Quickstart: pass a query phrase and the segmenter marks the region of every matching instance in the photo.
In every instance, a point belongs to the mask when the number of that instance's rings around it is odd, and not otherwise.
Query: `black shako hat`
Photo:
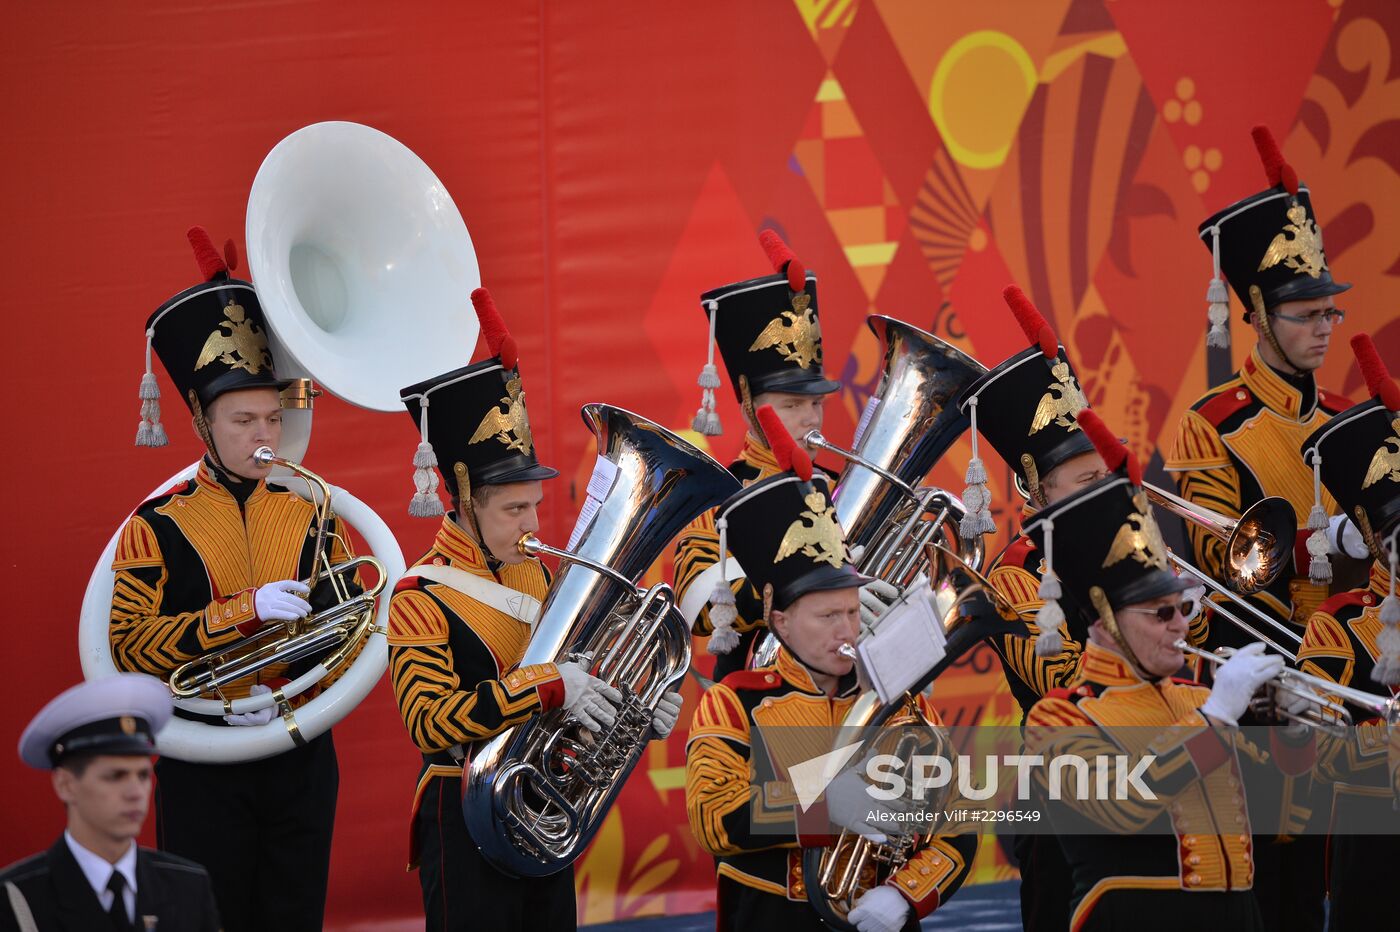
[[[693,425],[701,434],[718,435],[721,429],[714,408],[713,392],[720,385],[713,364],[713,346],[718,346],[738,402],[749,407],[758,394],[770,391],[817,395],[836,392],[841,382],[825,378],[822,367],[822,345],[815,274],[807,271],[775,231],[764,229],[759,236],[776,274],[733,283],[703,293],[700,299],[710,327],[710,355],[698,381],[705,393]]]
[[[1054,572],[1081,611],[1102,617],[1121,607],[1194,588],[1194,583],[1171,570],[1167,550],[1142,481],[1141,464],[1094,413],[1087,409],[1078,413],[1079,422],[1113,474],[1036,513],[1023,529],[1046,558],[1047,575]]]
[[[400,397],[420,431],[421,441],[414,458],[416,492],[409,506],[411,516],[430,517],[444,514],[432,469],[438,469],[449,492],[465,502],[474,487],[554,478],[559,472],[538,462],[525,403],[525,394],[519,370],[517,347],[486,289],[478,288],[471,295],[491,357],[401,389]]]
[[[1040,488],[1043,478],[1068,459],[1095,449],[1078,424],[1075,416],[1089,405],[1065,351],[1046,320],[1017,286],[1007,285],[1002,295],[1031,345],[993,368],[971,385],[956,399],[959,410],[969,415],[975,427],[1021,480],[1037,506],[1045,504]]]
[[[1400,389],[1391,377],[1368,334],[1355,335],[1350,341],[1372,398],[1337,415],[1308,437],[1301,448],[1305,461],[1314,467],[1321,480],[1343,511],[1362,532],[1375,556],[1380,557],[1379,539],[1388,537],[1400,517]]]
[[[768,609],[784,610],[800,597],[811,592],[858,587],[871,581],[853,567],[831,497],[830,483],[825,475],[814,472],[810,456],[792,440],[773,409],[765,404],[756,414],[782,472],[744,488],[718,507],[716,523],[722,538],[721,554],[728,550],[740,564],[749,582],[764,594],[766,619]]]
[[[1351,284],[1335,282],[1330,273],[1309,189],[1301,184],[1266,126],[1255,126],[1251,132],[1266,173],[1269,188],[1236,202],[1202,221],[1197,232],[1213,258],[1213,275],[1207,294],[1211,327],[1208,342],[1210,346],[1228,346],[1228,295],[1223,280],[1227,280],[1244,306],[1244,319],[1249,322],[1255,307],[1250,288],[1258,288],[1262,308],[1270,308],[1284,302],[1338,294],[1350,288]]]
[[[151,352],[158,356],[184,402],[197,417],[219,396],[233,390],[266,387],[280,391],[289,383],[275,374],[263,313],[252,284],[229,277],[238,262],[230,239],[221,257],[204,228],[196,226],[186,231],[204,280],[165,301],[146,321],[146,369],[140,385],[141,413],[136,446],[162,446],[169,442],[160,419],[158,384],[151,368]]]

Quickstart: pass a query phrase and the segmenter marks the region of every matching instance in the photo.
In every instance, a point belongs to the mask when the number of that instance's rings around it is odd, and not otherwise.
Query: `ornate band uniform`
[[[1327,596],[1331,572],[1314,566],[1308,547],[1310,512],[1314,503],[1312,473],[1295,452],[1312,432],[1351,403],[1342,396],[1319,388],[1311,370],[1294,375],[1278,372],[1265,362],[1257,345],[1239,371],[1196,401],[1180,422],[1165,468],[1175,473],[1182,498],[1234,518],[1265,496],[1281,496],[1293,504],[1300,530],[1295,546],[1295,567],[1250,600],[1263,611],[1300,629]],[[1285,302],[1335,295],[1351,287],[1331,279],[1308,188],[1299,183],[1265,127],[1255,127],[1255,136],[1271,187],[1220,210],[1199,225],[1200,238],[1215,258],[1211,287],[1212,344],[1228,342],[1228,295],[1226,280],[1242,302],[1246,322],[1258,318],[1264,338],[1279,357],[1289,359],[1275,337],[1267,310]],[[1219,581],[1228,578],[1224,543],[1193,523],[1187,527],[1197,566]],[[1230,626],[1217,625],[1209,632],[1208,646],[1240,646],[1248,636]],[[1320,504],[1327,515],[1335,514],[1335,502],[1325,493]]]
[[[1156,754],[1141,781],[1156,798],[1143,794],[1104,800],[1067,791],[1049,811],[1071,867],[1073,882],[1070,929],[1120,928],[1163,929],[1195,924],[1205,928],[1263,928],[1253,894],[1254,848],[1241,768],[1279,756],[1279,766],[1289,773],[1308,772],[1314,760],[1311,743],[1260,749],[1241,739],[1227,745],[1197,710],[1210,694],[1210,689],[1146,675],[1121,635],[1113,614],[1122,608],[1183,591],[1192,585],[1168,570],[1165,545],[1155,523],[1134,457],[1115,464],[1104,457],[1115,474],[1039,512],[1026,528],[1037,544],[1072,541],[1074,545],[1056,551],[1055,565],[1067,593],[1115,635],[1122,654],[1090,642],[1085,647],[1078,677],[1066,687],[1051,691],[1031,709],[1026,725],[1027,750],[1047,758],[1066,753],[1093,760],[1098,754]],[[1044,791],[1045,773],[1035,776]]]
[[[715,436],[721,432],[713,394],[720,384],[713,362],[713,348],[718,347],[747,424],[743,453],[728,468],[745,486],[778,473],[773,455],[754,416],[754,397],[767,391],[822,396],[839,390],[840,383],[823,376],[822,347],[815,273],[808,272],[774,233],[765,230],[761,240],[776,270],[774,275],[733,283],[701,294],[701,303],[710,326],[710,360],[699,379],[705,396],[693,426],[699,433]],[[710,651],[716,654],[714,681],[746,666],[751,647],[763,622],[762,603],[755,589],[742,577],[722,581],[715,509],[698,517],[678,538],[674,576],[678,602],[705,597],[692,623],[695,635],[712,636]],[[739,638],[726,634],[715,640],[712,605],[722,606],[715,612]],[[722,582],[732,595],[727,597],[716,589]]]
[[[1368,529],[1367,542],[1374,555],[1368,586],[1331,596],[1310,619],[1296,661],[1303,672],[1384,696],[1400,694],[1400,667],[1395,666],[1400,612],[1393,578],[1400,527],[1400,445],[1400,393],[1371,350],[1372,364],[1362,358],[1374,398],[1345,411],[1306,441],[1304,451],[1317,448],[1321,481],[1359,526]],[[1323,768],[1334,789],[1329,810],[1329,929],[1368,929],[1394,921],[1390,869],[1400,855],[1400,818],[1397,814],[1392,735],[1384,722],[1373,717],[1350,730],[1349,739],[1328,742]],[[1390,640],[1391,657],[1383,647]]]
[[[0,870],[0,932],[36,929],[46,932],[88,932],[93,929],[158,929],[180,932],[214,932],[221,927],[209,875],[201,865],[181,857],[141,847],[131,840],[125,854],[115,861],[84,846],[74,835],[72,819],[69,827],[49,849]],[[20,758],[33,768],[45,770],[74,765],[73,755],[141,760],[156,754],[154,735],[168,722],[173,708],[169,692],[161,682],[140,674],[120,674],[75,685],[46,705],[25,730],[20,742]]]
[[[142,504],[121,530],[115,558],[109,646],[117,668],[167,679],[182,663],[251,634],[264,624],[255,610],[255,591],[266,583],[312,576],[316,523],[315,508],[297,494],[237,476],[221,467],[202,413],[219,396],[235,389],[284,387],[272,370],[261,311],[251,284],[231,279],[221,263],[208,282],[180,293],[156,311],[146,326],[155,350],[194,415],[209,448],[194,477]],[[330,731],[307,742],[296,731],[297,747],[268,759],[230,764],[201,764],[163,757],[157,762],[157,841],[162,850],[200,861],[209,871],[225,925],[230,930],[261,928],[319,929],[322,924],[338,785],[338,766]],[[225,687],[227,699],[245,698],[255,684],[277,689],[318,662],[311,656],[289,668],[279,663]],[[332,529],[331,558],[338,563],[352,555],[339,521]],[[309,596],[313,611],[334,600],[327,583]],[[177,711],[179,715],[222,726],[224,720]],[[290,701],[293,707],[311,699],[317,686]]]
[[[1275,371],[1262,357],[1258,343],[1235,375],[1197,400],[1181,420],[1164,468],[1176,474],[1180,496],[1232,519],[1266,496],[1281,496],[1292,504],[1300,529],[1294,544],[1294,566],[1282,572],[1268,588],[1248,597],[1251,604],[1301,633],[1308,618],[1327,597],[1331,574],[1325,530],[1336,504],[1326,492],[1314,502],[1312,472],[1296,453],[1307,436],[1350,403],[1317,385],[1314,373],[1293,364],[1277,338],[1268,310],[1285,302],[1323,297],[1343,292],[1351,286],[1332,280],[1308,187],[1300,183],[1266,127],[1257,126],[1253,134],[1270,187],[1218,211],[1199,225],[1200,239],[1213,256],[1213,276],[1208,292],[1212,325],[1208,344],[1228,346],[1229,286],[1242,302],[1245,322],[1257,322],[1263,342],[1298,374]],[[1306,836],[1286,844],[1260,845],[1256,891],[1266,921],[1281,928],[1320,929],[1323,921],[1324,850],[1317,836]],[[1193,523],[1187,523],[1196,566],[1220,582],[1231,576],[1223,542]],[[1252,637],[1228,622],[1209,623],[1205,647],[1242,646]]]
[[[702,848],[717,858],[718,929],[826,929],[808,900],[796,825],[796,795],[777,762],[773,778],[754,788],[753,729],[771,726],[839,726],[859,693],[854,671],[839,680],[831,697],[815,684],[811,670],[788,645],[783,645],[771,666],[732,673],[704,694],[692,722],[686,749],[686,805],[691,828]],[[850,566],[825,476],[812,474],[809,462],[805,470],[785,471],[743,490],[717,509],[729,526],[728,545],[770,606],[783,609],[810,592],[858,587],[869,581]],[[909,905],[905,926],[912,928],[954,892],[968,874],[978,841],[974,835],[928,841],[897,873],[875,879],[897,890]],[[925,703],[922,711],[937,724],[937,714]]]
[[[492,357],[404,389],[401,395],[424,440],[414,464],[420,471],[412,512],[421,515],[442,511],[431,469],[436,467],[459,510],[445,515],[431,549],[413,565],[390,598],[389,670],[401,716],[423,760],[411,814],[409,868],[418,870],[428,929],[573,929],[576,919],[572,869],[529,881],[511,877],[487,863],[470,836],[462,812],[462,772],[477,743],[564,701],[564,687],[555,664],[518,667],[530,637],[531,624],[452,585],[415,573],[421,568],[455,570],[505,590],[502,595],[522,594],[521,605],[543,599],[551,576],[537,558],[510,565],[497,561],[462,525],[475,525],[470,493],[485,486],[553,478],[558,472],[537,462],[512,339],[480,290],[473,295]]]

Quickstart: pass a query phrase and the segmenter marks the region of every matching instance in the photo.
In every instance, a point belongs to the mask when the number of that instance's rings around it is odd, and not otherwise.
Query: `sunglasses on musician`
[[[1175,618],[1178,611],[1185,618],[1190,619],[1197,606],[1197,599],[1185,599],[1178,603],[1159,606],[1151,608],[1137,607],[1130,607],[1119,610],[1141,613],[1155,616],[1163,624],[1169,623]]]

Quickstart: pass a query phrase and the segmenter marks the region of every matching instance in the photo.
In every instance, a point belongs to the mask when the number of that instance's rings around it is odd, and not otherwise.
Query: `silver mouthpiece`
[[[274,464],[277,460],[277,455],[269,446],[263,446],[258,448],[253,452],[252,457],[256,464],[264,466]]]
[[[844,657],[853,661],[858,660],[858,654],[855,648],[848,644],[843,644],[837,649],[837,653]]]

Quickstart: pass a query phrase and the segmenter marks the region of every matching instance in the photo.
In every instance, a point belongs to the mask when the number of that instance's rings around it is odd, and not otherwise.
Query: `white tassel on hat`
[[[1309,514],[1307,526],[1311,532],[1306,542],[1306,548],[1310,556],[1308,572],[1310,582],[1318,585],[1330,583],[1333,577],[1332,568],[1328,559],[1329,545],[1327,538],[1328,517],[1321,503],[1320,452],[1314,448],[1308,451],[1313,469],[1314,489],[1314,503]]]
[[[1036,624],[1038,632],[1035,648],[1036,655],[1042,657],[1056,656],[1063,651],[1063,639],[1059,631],[1066,618],[1058,600],[1063,597],[1061,584],[1053,568],[1053,520],[1045,519],[1045,560],[1046,570],[1037,593],[1043,604],[1036,614]]]
[[[1400,540],[1393,540],[1390,547],[1389,566],[1389,593],[1381,603],[1379,616],[1382,626],[1376,642],[1379,655],[1372,673],[1372,679],[1383,686],[1394,686],[1400,683],[1400,597],[1397,597],[1396,586],[1397,570],[1400,566]]]
[[[707,643],[707,652],[716,655],[727,654],[737,647],[741,638],[735,627],[737,612],[734,594],[725,578],[724,569],[727,547],[727,519],[721,518],[716,522],[719,533],[719,560],[720,574],[709,600],[709,617],[713,631]]]
[[[414,468],[413,479],[416,490],[410,501],[408,512],[412,517],[432,518],[441,516],[446,512],[437,493],[439,482],[436,470],[438,463],[434,450],[428,440],[428,421],[429,399],[425,393],[420,399],[421,412],[420,421],[421,439],[412,460]]]
[[[707,361],[697,380],[698,384],[702,389],[702,403],[692,422],[693,429],[702,435],[717,436],[722,433],[722,427],[716,408],[715,390],[722,386],[714,360],[715,344],[715,321],[718,310],[718,301],[706,301],[709,311],[709,333],[707,351]]]
[[[975,395],[968,402],[970,409],[972,455],[967,468],[962,498],[966,511],[960,523],[960,536],[967,541],[975,540],[982,535],[995,532],[996,526],[989,511],[990,499],[985,466],[979,455],[977,425],[977,409],[978,399]]]
[[[140,420],[134,444],[139,447],[160,447],[168,444],[168,439],[165,429],[159,420],[161,415],[159,403],[160,393],[158,382],[152,368],[152,349],[153,329],[147,329],[146,334],[145,359],[145,371],[140,381],[138,395],[141,401],[140,410]]]
[[[1221,273],[1220,258],[1220,230],[1217,225],[1209,229],[1212,239],[1213,267],[1213,276],[1209,284],[1206,299],[1208,303],[1208,315],[1210,326],[1207,337],[1207,347],[1217,347],[1228,348],[1230,344],[1229,321],[1229,292]]]

